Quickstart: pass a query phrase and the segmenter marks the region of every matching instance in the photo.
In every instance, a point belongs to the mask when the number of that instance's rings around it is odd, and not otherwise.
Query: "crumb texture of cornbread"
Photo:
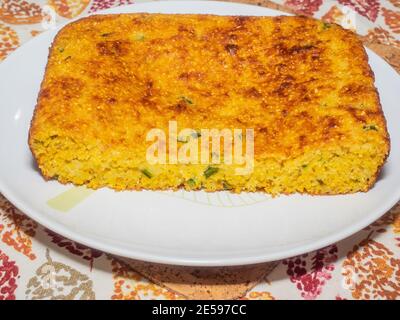
[[[108,187],[118,190],[159,190],[183,188],[193,190],[261,191],[272,194],[308,193],[313,194],[342,194],[369,190],[374,184],[389,153],[390,143],[385,120],[365,50],[356,35],[336,25],[305,17],[255,17],[196,15],[124,14],[91,16],[69,24],[58,33],[52,45],[29,135],[29,145],[44,178],[93,188]],[[151,142],[146,142],[146,135],[153,127],[167,131],[170,120],[176,121],[180,128],[254,129],[254,170],[248,175],[235,175],[235,165],[223,164],[148,164],[145,153]]]

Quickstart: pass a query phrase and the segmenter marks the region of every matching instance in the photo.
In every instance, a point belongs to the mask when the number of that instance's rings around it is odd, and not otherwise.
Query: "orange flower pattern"
[[[394,6],[398,8],[400,8],[400,0],[389,0],[393,5]]]
[[[399,49],[400,49],[400,40],[398,40],[393,36],[392,36],[390,32],[380,27],[376,27],[378,28],[371,29],[366,36],[368,40],[373,42],[377,42],[391,46],[395,47]]]
[[[244,300],[275,300],[275,299],[270,292],[258,291],[249,291],[243,299]]]
[[[322,16],[322,20],[323,20],[330,23],[339,23],[344,16],[343,12],[336,6],[333,6],[326,14]]]

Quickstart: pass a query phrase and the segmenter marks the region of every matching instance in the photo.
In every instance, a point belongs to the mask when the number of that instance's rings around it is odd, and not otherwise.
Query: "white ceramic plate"
[[[371,223],[392,207],[400,197],[400,134],[398,125],[400,120],[400,77],[389,65],[372,52],[368,51],[371,65],[376,75],[376,84],[379,90],[392,141],[392,151],[382,175],[374,188],[370,192],[343,196],[304,196],[296,195],[274,198],[261,194],[247,194],[233,195],[224,192],[209,194],[202,192],[115,192],[106,188],[93,192],[80,188],[62,185],[54,181],[45,182],[34,167],[32,157],[27,144],[27,134],[47,58],[48,48],[57,31],[51,31],[40,35],[17,50],[5,61],[0,64],[0,191],[21,210],[51,230],[91,247],[123,256],[155,262],[188,265],[201,265],[205,266],[246,264],[277,260],[323,247],[351,235]],[[187,13],[209,13],[227,15],[256,15],[275,16],[283,13],[260,7],[220,2],[175,1],[170,2],[144,3],[103,11],[105,13],[138,12]]]

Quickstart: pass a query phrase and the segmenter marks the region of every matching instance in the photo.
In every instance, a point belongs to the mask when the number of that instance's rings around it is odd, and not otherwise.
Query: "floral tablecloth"
[[[80,245],[53,233],[34,222],[14,207],[0,194],[0,300],[7,299],[174,299],[197,298],[287,299],[400,299],[400,205],[396,206],[382,218],[367,228],[347,239],[320,250],[282,261],[243,268],[221,268],[217,273],[196,268],[190,268],[177,272],[175,267],[169,266],[165,267],[122,259]],[[367,41],[375,43],[393,51],[384,57],[394,66],[400,66],[400,37],[400,0],[279,0],[269,1],[246,0],[239,1],[289,10],[339,23],[357,32]],[[45,30],[75,17],[110,7],[146,1],[118,0],[0,0],[0,61],[23,43]],[[183,274],[178,284],[171,274]],[[211,272],[215,279],[211,280],[205,272]]]

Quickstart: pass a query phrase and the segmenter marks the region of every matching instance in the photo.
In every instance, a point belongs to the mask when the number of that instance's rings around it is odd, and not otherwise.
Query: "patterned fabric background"
[[[195,284],[191,294],[170,282],[160,286],[141,276],[135,264],[83,246],[66,239],[40,226],[15,208],[0,194],[0,300],[7,299],[182,299],[195,296],[201,290]],[[266,264],[256,267],[260,275],[252,290],[249,285],[238,294],[226,294],[218,297],[231,297],[244,295],[242,299],[400,299],[400,204],[381,219],[352,237],[323,249],[279,262],[276,268],[270,272],[272,264]],[[28,0],[0,0],[0,61],[19,46],[51,26],[52,21],[61,24],[75,17],[110,7],[146,1],[118,0]],[[400,49],[400,0],[275,0],[270,2],[285,6],[299,13],[310,15],[341,24],[374,41]],[[248,0],[243,2],[259,3],[264,5],[267,1]],[[195,278],[197,270],[191,272]]]

